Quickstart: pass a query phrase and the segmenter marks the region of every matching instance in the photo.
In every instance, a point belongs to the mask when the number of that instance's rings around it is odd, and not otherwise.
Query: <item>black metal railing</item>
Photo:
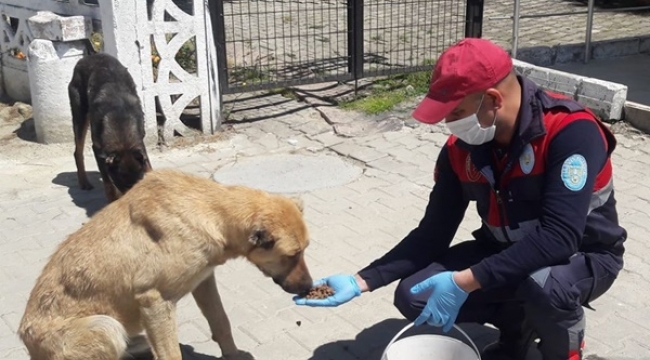
[[[483,0],[285,0],[210,0],[209,4],[218,58],[218,75],[222,93],[232,93],[331,81],[348,81],[366,77],[429,70],[443,49],[464,37],[480,37],[482,17]]]

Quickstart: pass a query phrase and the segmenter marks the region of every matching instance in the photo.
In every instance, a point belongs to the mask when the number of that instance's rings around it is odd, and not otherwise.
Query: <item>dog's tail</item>
[[[63,341],[62,358],[69,359],[95,359],[108,360],[119,359],[123,355],[127,348],[129,337],[126,330],[122,324],[112,317],[104,315],[95,315],[82,318],[72,319],[67,322],[61,332]]]

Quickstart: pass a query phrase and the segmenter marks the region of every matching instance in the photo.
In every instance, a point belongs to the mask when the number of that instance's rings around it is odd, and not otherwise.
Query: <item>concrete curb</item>
[[[628,88],[626,85],[578,75],[570,73],[535,65],[515,59],[513,59],[515,69],[521,74],[529,78],[539,86],[548,90],[570,96],[591,109],[604,120],[619,120],[623,119],[623,110],[626,100]]]
[[[585,43],[579,43],[577,44],[563,44],[552,46],[537,46],[520,48],[517,52],[517,59],[538,66],[548,66],[567,63],[580,62],[584,61],[585,51]],[[612,58],[616,57],[650,53],[650,36],[640,36],[628,38],[592,42],[590,59]]]
[[[650,106],[628,101],[625,105],[624,110],[624,120],[630,124],[637,129],[647,134],[650,134]]]

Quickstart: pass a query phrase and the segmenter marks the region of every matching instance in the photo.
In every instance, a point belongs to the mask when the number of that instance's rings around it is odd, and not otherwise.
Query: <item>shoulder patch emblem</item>
[[[584,186],[586,182],[588,174],[587,164],[585,158],[579,154],[573,154],[564,161],[561,171],[561,177],[565,187],[572,191],[580,191]]]
[[[535,162],[534,151],[531,144],[527,144],[524,148],[522,153],[519,159],[520,168],[524,174],[530,174],[534,166]]]
[[[477,182],[480,178],[481,177],[481,173],[476,168],[473,164],[471,160],[471,156],[469,153],[466,158],[466,162],[465,167],[467,176],[469,181],[473,182]]]

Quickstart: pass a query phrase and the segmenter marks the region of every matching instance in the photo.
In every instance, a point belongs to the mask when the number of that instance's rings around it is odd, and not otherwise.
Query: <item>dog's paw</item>
[[[94,187],[90,182],[86,180],[79,183],[79,185],[80,189],[85,190],[92,190]]]

